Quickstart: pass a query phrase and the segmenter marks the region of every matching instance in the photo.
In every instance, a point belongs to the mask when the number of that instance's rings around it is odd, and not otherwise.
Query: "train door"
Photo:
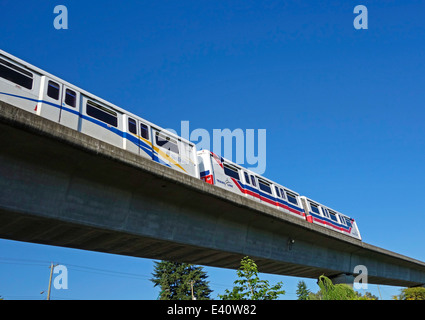
[[[306,221],[313,223],[314,221],[314,216],[317,215],[321,216],[320,215],[319,205],[312,202],[305,197],[300,197],[301,204],[304,210],[305,216]]]
[[[191,143],[185,140],[183,140],[179,139],[180,149],[180,157],[179,162],[180,164],[188,174],[194,177],[199,178],[199,174],[198,167],[196,161],[196,147]]]
[[[322,214],[322,216],[328,219],[330,219],[330,217],[328,211],[325,207],[321,206]]]
[[[137,124],[139,132],[138,136],[139,140],[138,139],[139,147],[139,154],[144,157],[147,158],[152,159],[154,158],[152,134],[151,132],[151,128],[148,124],[143,121],[139,120],[137,120]]]
[[[53,80],[46,76],[42,77],[43,88],[42,97],[39,102],[37,106],[37,114],[43,117],[53,121],[58,122],[59,120],[62,102],[62,98],[63,86],[59,81]]]
[[[152,161],[153,156],[151,138],[150,127],[139,119],[127,116],[127,131],[125,135],[125,149],[132,152],[140,155],[145,158],[151,159]]]
[[[78,130],[79,117],[80,113],[79,111],[80,105],[80,93],[70,88],[63,84],[62,94],[60,114],[59,122],[64,125],[73,129]]]
[[[278,209],[283,210],[285,207],[285,195],[282,188],[280,186],[276,185],[274,185],[274,187],[276,195],[276,207],[277,205]]]
[[[135,119],[131,117],[126,116],[126,125],[127,123],[126,131],[124,135],[125,138],[124,143],[124,148],[129,151],[138,154],[140,154],[140,150],[139,127],[138,120]]]
[[[243,176],[245,184],[246,194],[247,197],[254,200],[259,200],[258,190],[257,188],[257,184],[255,180],[253,175],[248,173],[247,171],[243,171]]]
[[[249,174],[249,176],[251,183],[252,189],[254,194],[253,195],[255,199],[256,200],[260,202],[260,198],[258,186],[259,186],[258,181],[255,175],[251,174]]]

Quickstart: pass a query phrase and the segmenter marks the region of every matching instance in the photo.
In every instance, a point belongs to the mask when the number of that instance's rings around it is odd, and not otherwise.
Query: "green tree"
[[[219,295],[219,298],[223,300],[276,300],[280,294],[285,294],[285,290],[281,290],[283,283],[279,282],[272,287],[267,280],[260,280],[258,276],[258,271],[256,263],[248,257],[246,257],[241,260],[241,267],[236,271],[239,279],[234,282],[235,285],[230,292],[227,288],[224,295]]]
[[[395,300],[425,300],[425,288],[423,287],[416,287],[412,288],[406,288],[401,290],[401,294],[397,296],[393,296],[394,301]]]
[[[308,300],[310,293],[311,293],[310,290],[307,289],[307,286],[305,282],[303,281],[299,281],[297,285],[297,289],[296,293],[298,297],[298,300]]]
[[[369,292],[365,292],[365,294],[363,295],[359,294],[361,293],[356,292],[357,295],[359,300],[379,300],[378,297]]]
[[[346,284],[338,284],[334,285],[330,279],[323,275],[319,277],[319,281],[318,284],[321,290],[316,294],[310,295],[310,300],[359,300],[358,294],[354,291],[352,287]]]
[[[152,274],[153,278],[149,280],[154,283],[154,287],[160,286],[160,289],[159,300],[192,300],[192,286],[193,288],[193,296],[198,300],[209,300],[212,291],[209,287],[208,277],[202,267],[191,264],[165,261],[155,262],[154,271]]]
[[[307,300],[378,300],[377,297],[368,292],[363,295],[357,292],[350,286],[346,284],[338,284],[334,285],[330,279],[323,275],[319,277],[318,283],[320,290],[316,293],[310,292]]]

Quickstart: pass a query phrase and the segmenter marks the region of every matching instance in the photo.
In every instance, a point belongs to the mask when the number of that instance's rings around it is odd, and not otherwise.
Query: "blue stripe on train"
[[[89,121],[106,129],[116,134],[121,137],[126,139],[138,146],[152,158],[152,160],[165,165],[171,167],[170,165],[159,159],[157,155],[148,144],[143,141],[138,139],[132,135],[110,126],[98,120],[94,119],[79,112],[75,110],[53,103],[47,101],[30,98],[3,92],[0,92],[0,94],[6,95],[18,98],[36,102],[37,103],[44,103],[63,110],[71,113],[78,116],[83,119]]]
[[[323,221],[329,223],[333,226],[335,227],[344,229],[346,232],[350,232],[351,228],[339,223],[334,221],[331,219],[324,217],[323,217],[312,212],[309,212],[313,217],[321,221]]]
[[[254,193],[256,193],[265,198],[271,201],[276,202],[276,200],[280,203],[285,205],[291,208],[300,212],[304,212],[304,209],[301,208],[291,204],[285,201],[278,198],[276,198],[266,193],[265,193],[258,189],[251,187],[253,186],[243,184],[242,182],[238,181],[237,181],[240,186],[242,189],[246,189]]]
[[[207,170],[205,171],[204,171],[200,173],[200,177],[202,177],[206,176],[210,174],[210,172],[211,171]]]

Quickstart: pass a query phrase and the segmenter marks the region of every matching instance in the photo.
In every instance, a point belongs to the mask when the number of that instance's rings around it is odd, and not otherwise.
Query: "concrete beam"
[[[113,146],[4,103],[0,103],[0,237],[10,239],[148,258],[173,260],[225,268],[238,268],[242,257],[248,255],[255,260],[261,272],[312,278],[317,278],[323,274],[329,277],[343,273],[352,273],[355,266],[360,264],[368,267],[369,283],[403,286],[412,286],[425,283],[425,263],[350,238],[328,229],[285,214],[277,210],[203,182]]]

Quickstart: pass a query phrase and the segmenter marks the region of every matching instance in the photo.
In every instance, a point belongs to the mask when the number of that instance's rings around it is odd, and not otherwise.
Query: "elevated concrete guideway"
[[[322,274],[332,277],[353,273],[356,264],[368,267],[369,283],[399,286],[416,286],[425,284],[425,263],[379,248],[285,214],[238,195],[230,193],[178,172],[7,104],[0,102],[0,238],[148,258],[171,260],[225,268],[238,268],[241,258],[248,255],[255,260],[261,272],[317,279]]]

